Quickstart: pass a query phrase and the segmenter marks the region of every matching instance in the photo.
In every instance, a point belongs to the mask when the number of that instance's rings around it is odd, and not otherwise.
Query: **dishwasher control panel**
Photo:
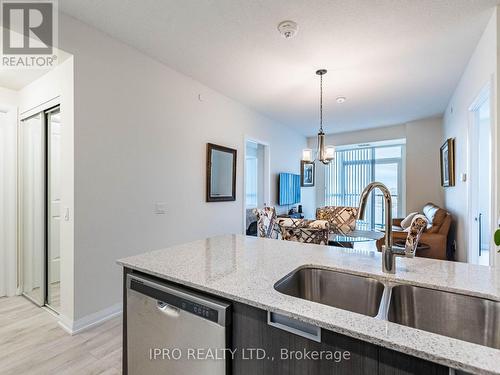
[[[194,314],[208,319],[212,321],[217,321],[218,315],[217,311],[206,306],[188,301],[185,300],[181,302],[181,309],[190,312]]]
[[[203,304],[195,302],[190,299],[180,297],[171,293],[166,292],[150,286],[148,284],[136,279],[130,279],[130,289],[149,296],[158,300],[166,304],[188,312],[217,323],[219,318],[217,310]]]

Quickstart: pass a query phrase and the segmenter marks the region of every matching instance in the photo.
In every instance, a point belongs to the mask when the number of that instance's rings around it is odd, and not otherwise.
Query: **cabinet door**
[[[328,331],[322,330],[322,343],[315,342],[268,325],[266,312],[261,310],[240,304],[234,304],[233,317],[233,326],[232,347],[237,350],[233,364],[233,375],[327,375],[343,375],[363,374],[372,375],[378,372],[378,350],[377,346]],[[337,353],[350,352],[350,359],[337,362],[332,359],[287,359],[281,355],[283,351],[289,355],[293,352],[318,351]],[[244,349],[255,348],[263,349],[266,353],[266,359],[249,359],[249,352],[244,359]]]
[[[422,374],[431,375],[448,375],[450,370],[446,367],[398,352],[383,348],[379,348],[379,375],[418,375]]]

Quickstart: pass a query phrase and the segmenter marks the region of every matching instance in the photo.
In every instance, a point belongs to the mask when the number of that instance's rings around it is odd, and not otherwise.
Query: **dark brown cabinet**
[[[267,312],[256,308],[236,303],[233,306],[233,323],[232,346],[236,353],[232,365],[233,375],[344,375],[372,375],[376,374],[385,375],[427,374],[431,375],[448,374],[448,368],[437,364],[406,355],[326,330],[322,330],[322,343],[316,342],[271,326],[267,324]],[[314,351],[321,353],[334,353],[333,359],[310,359],[304,358],[304,352],[312,353]],[[289,359],[292,352],[297,354],[302,359]],[[344,353],[349,353],[349,358],[338,361],[334,358],[344,357]],[[260,349],[259,353],[244,351],[253,348]],[[255,358],[256,354],[262,356],[265,351],[265,358]]]

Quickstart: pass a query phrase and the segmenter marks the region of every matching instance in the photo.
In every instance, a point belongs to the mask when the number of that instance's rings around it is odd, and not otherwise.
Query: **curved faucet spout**
[[[397,254],[392,251],[393,244],[392,233],[392,198],[389,189],[383,184],[379,182],[373,182],[366,186],[361,195],[360,198],[359,208],[357,218],[359,220],[364,220],[366,208],[368,202],[368,198],[372,190],[378,188],[383,194],[384,200],[385,222],[385,243],[382,252],[383,271],[389,273],[395,273],[395,262],[394,258]]]
[[[383,194],[384,200],[385,222],[385,244],[386,248],[392,248],[392,199],[391,194],[388,188],[383,184],[379,182],[373,182],[366,186],[361,195],[360,200],[358,214],[358,220],[363,220],[365,216],[366,207],[368,202],[368,198],[372,190],[378,188]]]

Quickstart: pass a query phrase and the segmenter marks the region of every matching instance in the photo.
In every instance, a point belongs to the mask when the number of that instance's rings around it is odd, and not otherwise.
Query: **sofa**
[[[428,203],[423,208],[421,213],[425,216],[428,222],[427,227],[420,237],[420,242],[429,245],[429,249],[416,252],[416,256],[444,260],[451,260],[449,254],[447,257],[448,236],[452,220],[451,214],[445,210],[432,203]],[[406,240],[408,233],[404,231],[401,225],[403,218],[393,219],[392,227],[393,231],[393,242],[400,240]],[[377,241],[377,247],[380,252],[385,240],[385,236]]]

